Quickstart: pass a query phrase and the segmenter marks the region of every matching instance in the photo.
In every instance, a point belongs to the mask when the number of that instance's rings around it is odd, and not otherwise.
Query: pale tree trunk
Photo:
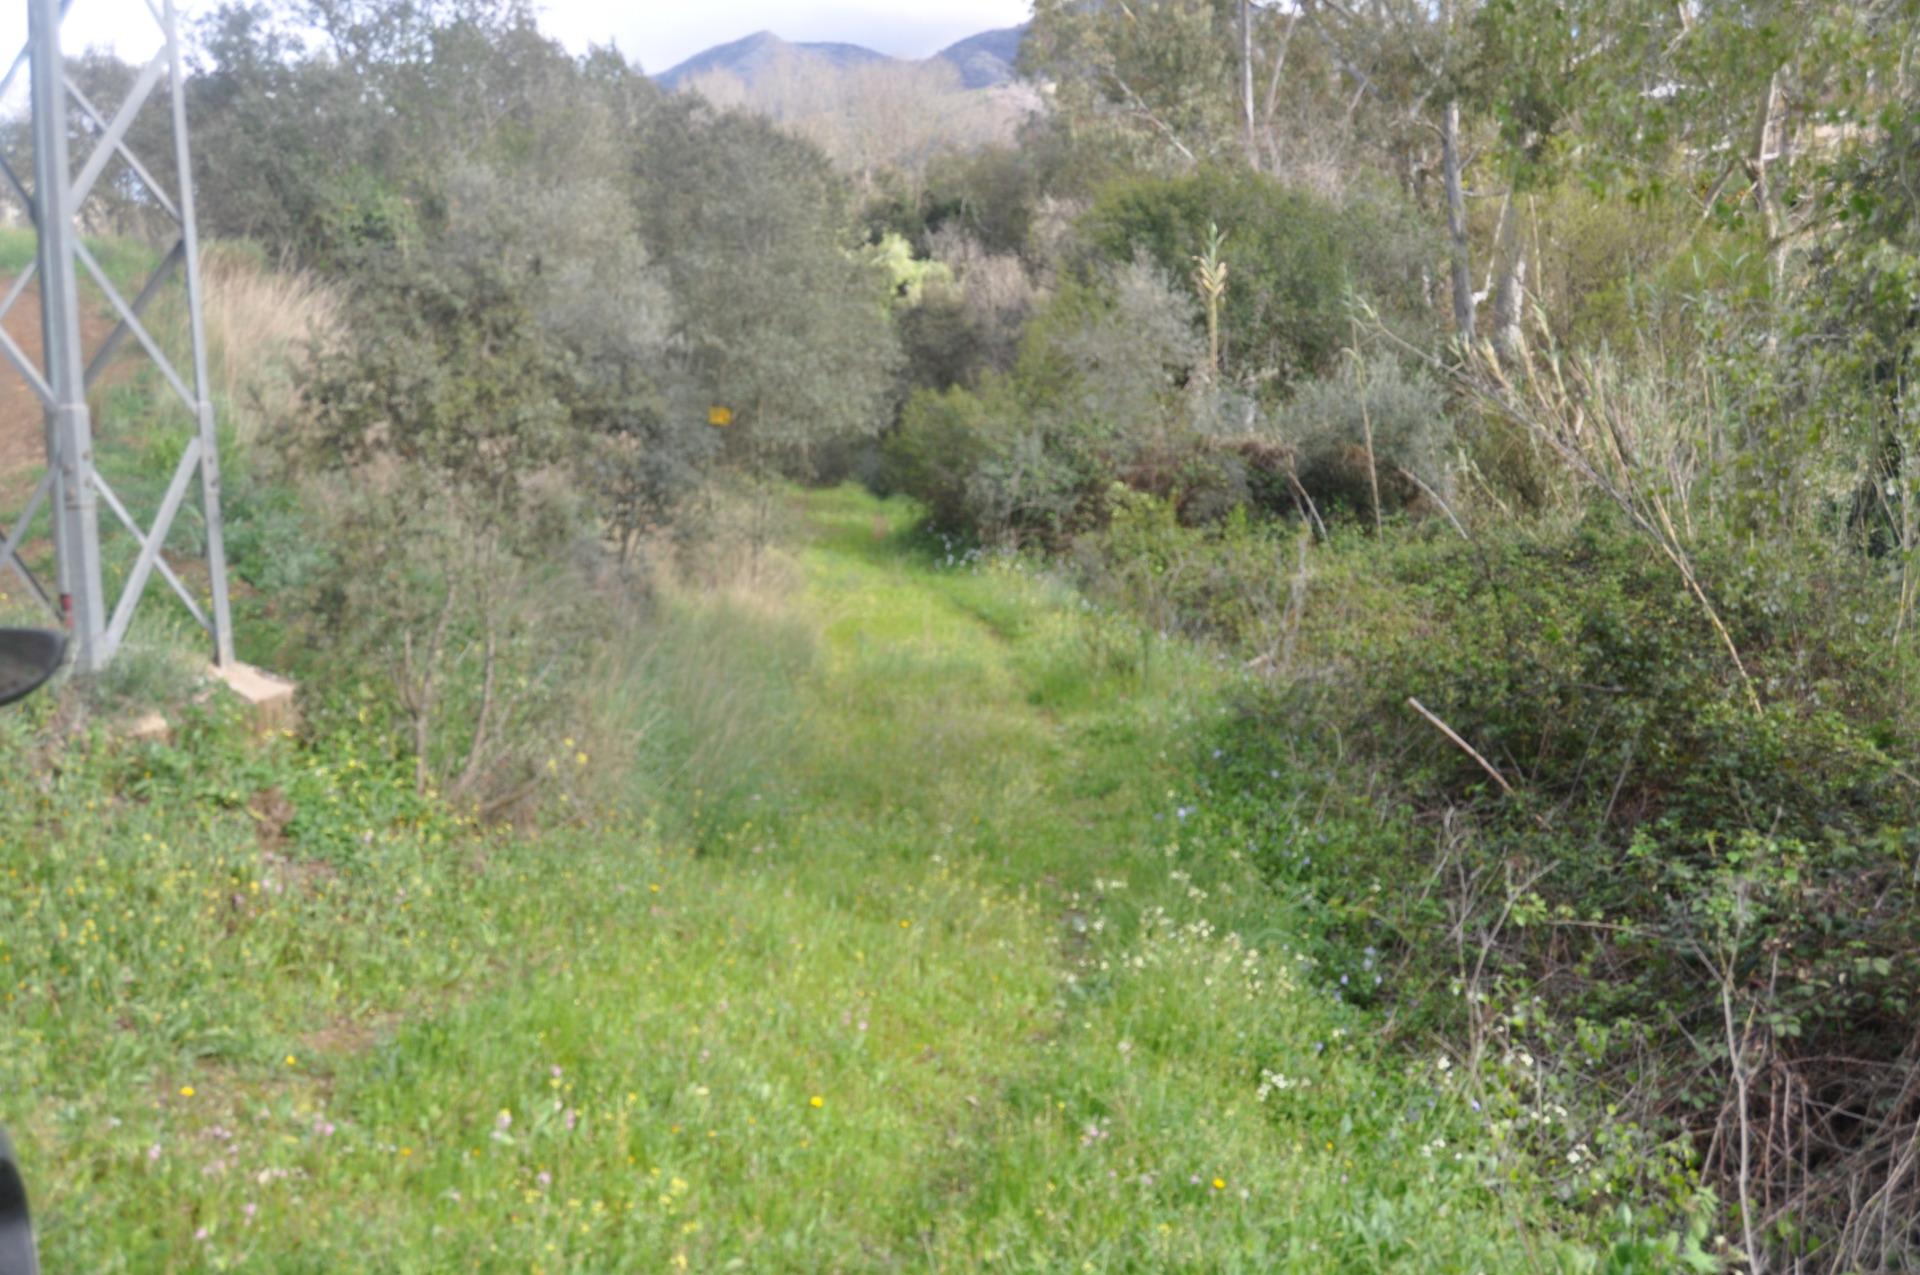
[[[1498,272],[1492,299],[1493,306],[1491,339],[1497,356],[1504,362],[1512,361],[1523,352],[1524,342],[1522,315],[1528,262],[1526,249],[1518,232],[1519,210],[1517,200],[1510,196],[1502,217],[1495,254]]]
[[[1301,15],[1301,7],[1295,6],[1288,18],[1273,54],[1272,65],[1261,118],[1260,132],[1265,138],[1266,160],[1269,171],[1278,174],[1281,166],[1280,139],[1275,124],[1279,92],[1294,30]],[[1250,23],[1246,38],[1251,36]],[[1248,63],[1250,72],[1251,60],[1249,56]]]
[[[1475,301],[1471,276],[1465,197],[1462,180],[1462,162],[1460,152],[1460,113],[1457,99],[1449,99],[1444,107],[1442,127],[1442,162],[1451,250],[1452,300],[1457,335],[1470,344],[1475,338]]]
[[[1768,242],[1768,270],[1771,306],[1777,316],[1780,300],[1784,293],[1787,251],[1787,220],[1784,181],[1774,170],[1775,162],[1785,163],[1788,159],[1788,128],[1785,116],[1785,99],[1780,72],[1776,71],[1768,82],[1756,125],[1749,167]],[[1768,349],[1772,352],[1777,342],[1778,320],[1769,324]]]
[[[1240,17],[1242,92],[1247,158],[1250,167],[1258,167],[1258,153],[1256,136],[1252,24],[1251,13],[1253,0],[1241,0]]]

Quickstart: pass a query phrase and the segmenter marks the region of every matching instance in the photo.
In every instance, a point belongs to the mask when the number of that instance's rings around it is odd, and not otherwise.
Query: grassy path
[[[933,564],[881,528],[904,513],[842,491],[810,497],[799,588],[759,597],[690,601],[643,659],[626,706],[676,770],[660,830],[509,848],[511,889],[408,941],[483,947],[489,976],[456,995],[432,993],[370,1040],[310,1038],[297,1083],[248,1063],[205,1072],[190,1103],[167,1086],[152,1173],[121,1150],[64,1166],[48,1247],[75,1268],[316,1270],[402,1270],[1477,1271],[1558,1269],[1558,1249],[1523,1226],[1526,1198],[1491,1191],[1465,1106],[1418,1065],[1374,1055],[1359,1018],[1320,991],[1288,945],[1288,918],[1230,847],[1183,839],[1182,803],[1195,735],[1221,680],[1204,661],[1098,621],[1029,577]]]
[[[768,827],[750,826],[722,854],[663,863],[646,919],[586,951],[573,968],[506,1005],[475,1006],[406,1072],[422,1103],[456,1076],[501,1074],[487,1047],[544,1040],[567,1101],[634,1155],[631,1167],[552,1141],[554,1184],[523,1201],[527,1223],[553,1234],[553,1266],[678,1260],[699,1268],[1133,1270],[1517,1269],[1532,1264],[1514,1229],[1445,1150],[1445,1120],[1404,1116],[1426,1096],[1416,1084],[1381,1075],[1334,1006],[1300,990],[1259,884],[1179,841],[1177,801],[1186,735],[1214,680],[1200,663],[1162,652],[1144,678],[1087,631],[1090,623],[1017,576],[936,569],[881,535],[870,503],[839,493],[813,499],[805,589],[762,622],[801,626],[816,651],[790,718],[756,725],[805,735],[790,747]],[[633,1198],[633,1212],[569,1229],[571,1199]],[[757,649],[725,622],[703,637]],[[1287,1078],[1259,1098],[1263,1068]],[[753,807],[736,792],[725,815]],[[509,1096],[473,1105],[482,1118]]]

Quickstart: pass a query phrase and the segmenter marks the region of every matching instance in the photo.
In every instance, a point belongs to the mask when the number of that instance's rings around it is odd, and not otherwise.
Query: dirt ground
[[[0,516],[10,516],[30,492],[27,480],[44,462],[44,412],[39,398],[5,357],[0,355]],[[38,362],[42,353],[41,307],[37,286],[28,286],[0,324],[31,361]],[[89,351],[97,349],[113,326],[104,316],[86,315],[82,323],[82,346]],[[12,279],[0,276],[0,296],[11,286]]]
[[[0,482],[10,491],[13,477],[42,463],[44,447],[44,423],[41,401],[9,361],[0,358]],[[31,360],[39,361],[42,349],[41,312],[37,290],[30,286],[18,299],[4,320],[4,329]],[[11,279],[0,283],[0,288],[11,286]]]

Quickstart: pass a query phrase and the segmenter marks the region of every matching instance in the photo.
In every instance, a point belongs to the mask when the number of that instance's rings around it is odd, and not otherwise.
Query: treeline
[[[721,112],[695,97],[668,98],[612,48],[574,57],[538,31],[531,6],[507,0],[394,5],[366,0],[293,0],[222,6],[197,23],[188,93],[201,233],[218,244],[215,298],[270,291],[265,276],[296,276],[300,315],[275,315],[281,347],[215,324],[236,453],[227,464],[228,508],[257,660],[301,674],[312,712],[366,711],[362,691],[375,687],[374,726],[414,759],[417,784],[491,817],[526,813],[549,784],[537,765],[560,736],[580,733],[596,661],[648,590],[646,551],[711,520],[715,486],[816,474],[889,422],[899,364],[887,272],[861,238],[849,187],[817,150],[752,115]],[[92,230],[141,240],[152,212],[141,183],[116,160],[101,182],[108,199]],[[136,70],[95,52],[72,62],[71,75],[91,100],[117,103]],[[279,358],[292,390],[263,396],[250,373]],[[170,137],[135,138],[136,154],[171,157]],[[76,154],[92,141],[76,118]],[[5,140],[24,148],[24,121]]]

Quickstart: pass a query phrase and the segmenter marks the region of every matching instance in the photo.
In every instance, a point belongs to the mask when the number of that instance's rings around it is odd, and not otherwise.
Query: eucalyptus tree
[[[1128,5],[1089,5],[1073,0],[1036,0],[1033,20],[1020,57],[1026,73],[1047,82],[1057,107],[1070,126],[1115,140],[1142,163],[1179,168],[1241,152],[1236,85],[1241,48],[1239,0],[1150,0]]]

